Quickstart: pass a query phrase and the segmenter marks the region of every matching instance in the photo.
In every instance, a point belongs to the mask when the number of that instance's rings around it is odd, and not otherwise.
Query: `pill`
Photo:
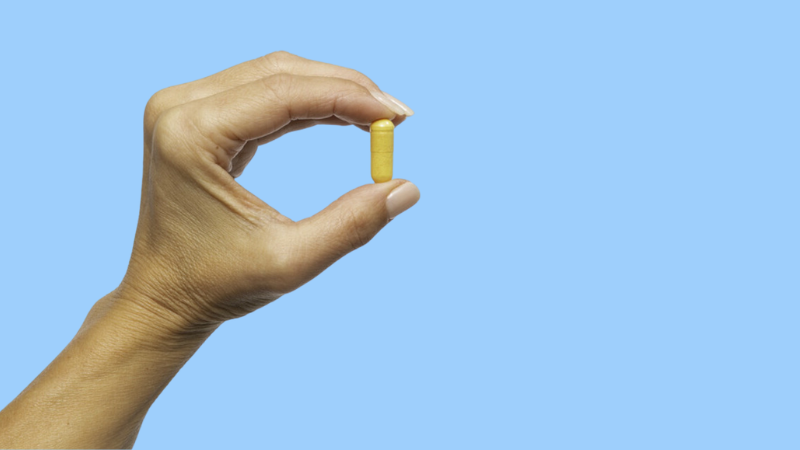
[[[370,127],[371,149],[371,171],[372,179],[377,183],[386,182],[392,180],[393,158],[393,135],[394,125],[391,120],[383,119],[372,123]]]

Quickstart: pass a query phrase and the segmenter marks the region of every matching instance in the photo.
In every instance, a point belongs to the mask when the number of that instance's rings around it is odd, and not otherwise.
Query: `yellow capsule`
[[[392,180],[393,156],[393,135],[394,125],[391,120],[384,119],[373,122],[370,127],[371,147],[371,172],[373,180],[377,183],[386,182]]]

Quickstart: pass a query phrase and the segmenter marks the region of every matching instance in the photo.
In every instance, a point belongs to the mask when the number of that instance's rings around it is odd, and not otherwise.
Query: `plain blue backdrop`
[[[417,111],[396,133],[395,176],[416,182],[422,194],[421,202],[387,226],[370,244],[344,258],[309,284],[249,316],[224,324],[185,366],[151,408],[138,439],[137,448],[424,449],[800,449],[800,368],[798,361],[800,306],[800,180],[799,8],[797,2],[735,1],[446,3],[442,2],[140,2],[5,2],[0,6],[2,173],[3,210],[0,225],[0,407],[10,401],[66,346],[94,302],[115,288],[125,272],[137,220],[142,166],[142,115],[147,98],[160,89],[200,78],[278,49],[359,70]],[[354,128],[319,126],[264,145],[239,182],[292,219],[305,218],[369,179],[368,134]]]

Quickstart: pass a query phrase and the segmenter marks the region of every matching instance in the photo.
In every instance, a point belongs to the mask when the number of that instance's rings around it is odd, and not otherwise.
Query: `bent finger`
[[[368,125],[379,119],[395,119],[397,115],[381,103],[365,88],[352,81],[335,78],[311,77],[281,74],[269,77],[175,108],[171,121],[180,120],[190,123],[188,129],[199,135],[198,143],[214,153],[218,163],[228,171],[230,160],[241,150],[247,141],[265,137],[279,130],[295,120],[316,120],[334,117],[351,124]],[[165,121],[165,126],[169,126],[170,121]]]
[[[159,100],[151,102],[149,116],[153,116],[153,124],[160,113],[168,109],[186,103],[204,98],[270,76],[283,73],[295,75],[329,77],[340,78],[352,81],[361,85],[371,92],[380,93],[380,88],[367,76],[356,70],[336,65],[308,59],[283,51],[277,51],[236,65],[206,77],[189,82],[165,88],[153,97]]]
[[[300,120],[291,122],[287,125],[279,130],[265,137],[247,142],[239,153],[232,159],[230,173],[235,178],[240,177],[245,168],[253,158],[259,146],[269,143],[289,133],[309,128],[318,125],[335,125],[344,126],[349,125],[349,123],[335,117],[316,120]]]

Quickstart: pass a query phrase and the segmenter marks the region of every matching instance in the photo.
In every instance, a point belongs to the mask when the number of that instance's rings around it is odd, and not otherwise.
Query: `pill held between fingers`
[[[392,180],[393,158],[393,137],[394,125],[391,120],[382,119],[372,123],[370,127],[371,149],[371,175],[375,183],[380,183]]]

